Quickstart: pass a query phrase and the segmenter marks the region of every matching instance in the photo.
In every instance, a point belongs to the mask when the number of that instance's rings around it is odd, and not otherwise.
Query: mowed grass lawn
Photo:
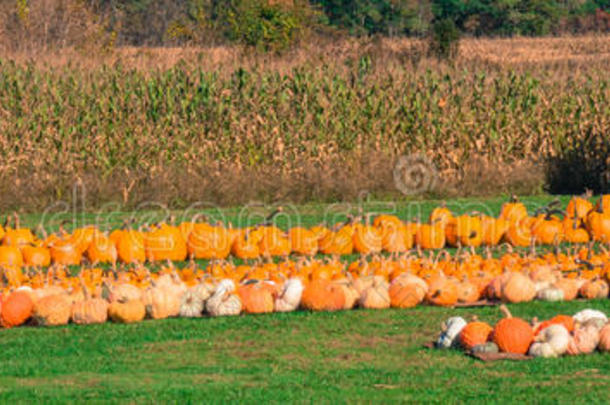
[[[107,324],[94,326],[69,326],[44,329],[27,327],[0,331],[0,401],[82,402],[86,400],[102,402],[154,402],[158,401],[199,402],[228,400],[261,401],[306,401],[343,402],[388,400],[446,402],[466,401],[487,402],[606,402],[610,396],[610,355],[603,354],[513,362],[482,363],[459,352],[426,349],[421,346],[436,337],[442,320],[454,315],[469,317],[476,314],[482,319],[494,322],[499,318],[498,308],[458,309],[420,307],[407,310],[356,310],[331,313],[301,312],[238,317],[147,321],[132,325]],[[610,312],[610,300],[553,304],[537,302],[510,306],[515,316],[546,318],[558,313],[572,314],[580,309],[590,307]]]
[[[147,321],[132,325],[111,324],[46,328],[24,327],[0,331],[0,401],[45,402],[197,402],[241,400],[247,402],[276,401],[371,402],[375,401],[478,402],[607,402],[610,398],[610,355],[596,354],[585,356],[513,362],[482,363],[454,350],[444,351],[423,348],[424,343],[436,339],[443,319],[458,315],[494,322],[501,316],[497,307],[449,309],[422,306],[408,310],[357,310],[328,313],[297,312],[284,314],[246,315],[235,317]],[[561,313],[572,314],[583,308],[595,308],[610,313],[610,299],[586,302],[554,303],[536,302],[509,306],[515,316],[546,318]],[[302,217],[305,224],[319,223],[326,207],[313,207]],[[458,212],[470,211],[478,202],[474,200],[451,201]],[[532,207],[550,201],[550,196],[524,199]],[[482,200],[496,214],[503,198]],[[420,203],[422,215],[426,215],[438,202]],[[41,215],[23,215],[30,226],[40,221]],[[44,224],[52,228],[53,221]]]

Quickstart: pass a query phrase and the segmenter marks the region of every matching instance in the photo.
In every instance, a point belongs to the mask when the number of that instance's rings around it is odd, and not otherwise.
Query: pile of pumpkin
[[[215,261],[200,269],[193,260],[188,267],[177,269],[170,261],[157,272],[151,272],[143,263],[127,267],[102,269],[98,267],[81,268],[78,275],[71,275],[70,269],[62,265],[53,265],[46,271],[2,268],[3,283],[0,300],[0,323],[6,327],[17,326],[29,321],[39,325],[59,325],[69,323],[100,323],[110,319],[116,322],[136,322],[145,318],[190,317],[267,313],[298,310],[335,311],[359,307],[371,309],[408,308],[421,304],[444,306],[475,303],[482,298],[500,302],[516,303],[537,299],[551,301],[561,300],[607,298],[610,261],[610,252],[593,253],[590,249],[583,248],[573,253],[548,253],[542,256],[523,256],[511,251],[498,258],[481,256],[472,252],[464,251],[453,257],[445,251],[437,255],[404,254],[394,257],[375,256],[370,261],[365,258],[347,264],[336,258],[287,260],[277,263],[272,262],[236,265],[226,261]]]
[[[435,345],[440,348],[460,348],[475,354],[492,353],[507,353],[547,358],[565,355],[576,355],[593,353],[596,349],[602,352],[610,352],[610,327],[607,316],[601,311],[590,309],[581,310],[573,316],[565,315],[558,315],[550,319],[540,322],[535,317],[531,323],[517,317],[513,317],[506,307],[501,306],[505,317],[492,326],[475,318],[471,322],[467,322],[461,317],[453,317],[443,322],[441,333]]]
[[[603,195],[595,206],[585,197],[575,197],[570,201],[562,218],[556,204],[550,204],[535,215],[530,217],[524,204],[514,199],[504,204],[498,218],[480,214],[454,216],[447,207],[440,206],[433,210],[427,223],[405,222],[393,215],[379,215],[371,222],[371,215],[352,217],[346,222],[329,227],[320,225],[309,228],[297,227],[284,231],[272,224],[273,216],[282,210],[277,210],[259,225],[238,229],[218,224],[186,222],[176,225],[161,223],[140,229],[130,229],[127,223],[123,229],[104,232],[93,226],[78,228],[70,233],[63,230],[48,236],[36,237],[32,230],[20,226],[18,216],[9,217],[4,227],[0,227],[0,266],[24,266],[45,267],[51,264],[79,265],[85,260],[92,263],[183,261],[188,258],[217,260],[232,257],[248,260],[263,257],[297,255],[312,256],[318,253],[332,255],[392,253],[405,253],[415,246],[421,249],[440,249],[446,246],[460,247],[495,246],[503,242],[515,246],[529,246],[533,244],[585,243],[591,241],[610,242],[610,195]]]

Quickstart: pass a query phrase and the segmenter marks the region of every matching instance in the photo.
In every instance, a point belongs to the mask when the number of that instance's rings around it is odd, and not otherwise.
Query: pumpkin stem
[[[502,313],[505,318],[511,318],[513,317],[511,313],[508,308],[507,308],[505,304],[502,304],[499,308],[499,309]]]

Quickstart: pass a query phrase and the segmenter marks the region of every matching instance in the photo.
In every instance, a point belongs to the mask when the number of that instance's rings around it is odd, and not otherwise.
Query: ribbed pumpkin
[[[316,254],[318,250],[318,238],[315,233],[307,229],[300,227],[295,227],[290,229],[289,234],[290,242],[291,240],[292,252],[297,254],[310,256]]]
[[[274,303],[274,311],[279,312],[284,312],[293,311],[297,309],[301,301],[301,299],[304,288],[302,281],[298,278],[291,278],[285,282],[281,290]]]
[[[240,298],[243,306],[243,310],[247,313],[251,313],[255,314],[262,313],[268,313],[273,312],[274,306],[274,299],[277,294],[276,287],[269,283],[257,280],[250,280],[247,284],[238,286],[240,287],[236,290]]]
[[[5,246],[0,246],[0,266],[14,266],[21,267],[23,264],[23,257],[20,249],[16,246],[10,245]]]
[[[507,307],[503,305],[500,308],[505,317],[498,322],[495,326],[492,334],[494,343],[497,344],[501,351],[509,353],[523,354],[527,353],[534,337],[534,333],[532,328],[527,322],[522,319],[513,317]]]
[[[85,298],[84,301],[76,302],[72,305],[71,316],[72,321],[76,324],[97,324],[106,322],[108,317],[108,303],[106,300],[99,298],[92,298],[87,287],[83,283],[82,287]]]
[[[434,225],[438,225],[444,229],[449,222],[453,219],[453,215],[449,209],[447,208],[444,202],[439,206],[434,208],[431,212],[429,216],[429,223]]]
[[[512,303],[528,302],[534,299],[536,295],[536,288],[534,282],[527,276],[521,273],[512,272],[503,280],[501,288],[501,296],[502,300]]]
[[[52,242],[49,247],[52,261],[55,263],[63,265],[80,265],[82,258],[82,254],[77,243],[73,239],[71,236],[66,234]]]
[[[68,296],[64,294],[56,294],[47,296],[37,301],[34,306],[33,314],[32,316],[36,324],[43,326],[53,326],[64,325],[68,323],[71,315],[72,303]]]
[[[555,287],[563,291],[564,295],[564,300],[568,301],[576,299],[578,295],[581,284],[579,280],[575,279],[561,278],[554,283],[554,287]]]
[[[345,304],[345,295],[341,286],[336,283],[322,279],[318,279],[310,282],[306,285],[302,295],[301,304],[305,309],[316,311],[333,311],[343,309]]]
[[[34,305],[29,293],[22,291],[17,291],[12,293],[3,301],[0,316],[0,320],[3,327],[8,328],[18,326],[26,322],[31,317]]]
[[[42,246],[38,246],[28,245],[22,247],[23,262],[25,266],[40,267],[46,267],[50,265],[51,261],[51,257],[49,249]]]
[[[458,286],[455,280],[442,276],[434,276],[428,283],[429,286],[427,296],[428,302],[433,305],[444,306],[451,306],[457,303],[458,297]]]
[[[445,229],[446,241],[452,246],[471,246],[476,247],[480,246],[483,240],[482,238],[483,234],[482,225],[479,218],[467,215],[463,215],[454,218],[448,222]]]
[[[319,251],[324,254],[343,255],[352,254],[353,250],[353,227],[350,225],[346,225],[341,228],[337,232],[331,231],[325,234],[319,241]]]
[[[592,280],[588,280],[580,287],[579,293],[583,298],[588,299],[597,299],[608,298],[609,288],[607,282],[601,279],[594,279]]]
[[[599,340],[598,349],[603,352],[610,352],[610,324],[606,324],[600,331],[599,336]]]
[[[86,251],[88,259],[93,263],[115,263],[118,257],[118,253],[115,245],[107,236],[97,230],[94,234],[93,238]]]
[[[227,257],[231,250],[232,239],[228,230],[222,226],[213,226],[203,223],[201,224],[195,224],[188,238],[187,242],[188,252],[190,256],[200,259],[223,259]]]
[[[420,278],[416,276],[408,274],[405,274],[394,279],[390,285],[389,289],[390,303],[393,308],[411,308],[422,302],[426,296],[428,289],[428,285]]]
[[[418,225],[415,237],[415,241],[418,246],[423,249],[442,249],[445,245],[445,230],[443,226],[439,224],[430,225],[426,224]]]
[[[182,261],[186,259],[187,255],[187,246],[185,241],[179,228],[163,223],[154,227],[151,231],[144,234],[144,244],[146,257],[150,262],[167,260],[176,261]]]
[[[121,261],[125,263],[144,262],[146,259],[146,253],[144,245],[144,239],[141,232],[134,230],[124,230],[110,235],[110,239],[115,241],[118,256]]]
[[[371,285],[363,291],[361,292],[359,300],[359,306],[368,309],[384,309],[390,307],[390,298],[388,290],[389,286],[386,280],[380,276],[375,276]]]
[[[461,345],[467,350],[471,349],[477,345],[486,343],[490,338],[494,329],[487,323],[475,320],[466,325],[461,331],[459,337]]]
[[[500,218],[504,219],[510,223],[515,223],[527,217],[528,215],[525,205],[518,200],[517,196],[513,195],[509,202],[504,203],[501,208]]]
[[[146,315],[146,309],[144,303],[140,300],[128,300],[126,301],[115,301],[109,304],[108,309],[108,316],[113,322],[120,323],[133,323],[142,321]]]
[[[241,300],[237,294],[234,294],[235,289],[235,285],[233,281],[229,279],[224,279],[218,284],[214,293],[206,302],[206,311],[212,316],[224,316],[239,315],[242,309],[242,305]]]
[[[4,235],[2,242],[3,245],[8,246],[20,247],[35,243],[35,238],[32,232],[29,228],[20,228],[20,220],[18,215],[15,211],[12,216],[14,228],[12,228],[7,226],[5,230]],[[9,221],[11,217],[7,218],[7,222]]]
[[[382,236],[379,230],[373,226],[360,224],[354,224],[353,246],[355,251],[361,254],[371,254],[380,253],[382,249],[382,243],[383,241]]]
[[[285,256],[289,255],[292,248],[291,242],[287,235],[280,229],[274,226],[262,227],[262,237],[259,243],[259,251],[264,256]]]
[[[482,236],[482,243],[489,246],[494,246],[500,243],[502,239],[507,231],[509,226],[509,222],[504,219],[500,218],[497,219],[489,216],[484,215],[480,216]]]
[[[250,227],[239,232],[236,238],[232,241],[231,251],[234,256],[241,259],[254,259],[260,256],[259,245],[260,238],[256,236],[255,232]]]
[[[413,247],[414,241],[414,235],[404,224],[400,223],[383,223],[380,229],[382,240],[382,244],[383,250],[389,253],[398,253],[405,252]]]
[[[147,315],[152,319],[164,319],[170,317],[174,317],[179,315],[182,295],[172,288],[168,286],[154,286],[143,292],[142,301],[145,306]]]

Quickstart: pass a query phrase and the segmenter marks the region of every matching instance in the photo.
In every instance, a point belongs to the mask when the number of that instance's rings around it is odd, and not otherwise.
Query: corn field
[[[37,207],[68,196],[74,181],[85,182],[90,200],[99,203],[117,199],[128,205],[151,199],[176,206],[197,200],[239,204],[253,199],[293,201],[351,199],[363,189],[378,194],[397,193],[392,182],[392,168],[398,156],[417,153],[432,159],[440,176],[437,193],[482,194],[522,186],[536,192],[548,184],[548,162],[559,158],[580,141],[610,134],[610,78],[603,62],[573,61],[534,63],[495,63],[467,57],[452,66],[423,58],[410,64],[407,53],[391,52],[383,46],[336,57],[330,53],[279,68],[263,64],[247,63],[214,69],[200,59],[182,60],[168,68],[135,68],[119,61],[84,67],[75,62],[54,66],[0,59],[0,155],[0,188],[4,193],[2,207]],[[478,183],[470,185],[468,178],[476,175]],[[510,46],[497,40],[497,48]]]

